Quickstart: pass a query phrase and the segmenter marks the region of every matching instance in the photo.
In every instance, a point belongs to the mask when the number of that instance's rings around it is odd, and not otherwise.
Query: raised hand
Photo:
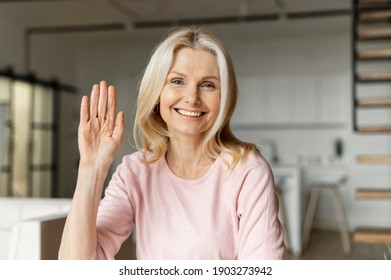
[[[125,126],[124,121],[124,113],[120,111],[116,117],[116,89],[113,85],[108,86],[106,82],[102,81],[99,85],[95,84],[92,89],[91,97],[85,96],[82,98],[80,115],[80,122],[78,132],[78,140],[80,156],[80,164],[89,165],[101,164],[107,167],[111,165],[121,146]]]

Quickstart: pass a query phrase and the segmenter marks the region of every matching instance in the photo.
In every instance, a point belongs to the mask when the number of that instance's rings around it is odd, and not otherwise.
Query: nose
[[[186,89],[184,95],[185,101],[187,104],[194,105],[199,105],[200,103],[199,89],[197,85],[189,84]]]

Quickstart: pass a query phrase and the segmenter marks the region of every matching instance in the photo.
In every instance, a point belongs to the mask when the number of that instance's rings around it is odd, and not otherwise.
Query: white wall
[[[391,137],[387,135],[365,135],[352,133],[352,101],[350,24],[348,18],[332,20],[334,27],[324,20],[310,20],[299,22],[287,22],[284,27],[276,23],[264,24],[265,29],[252,38],[244,40],[243,35],[234,35],[226,38],[234,60],[238,77],[240,94],[238,107],[234,116],[233,125],[234,130],[240,138],[262,145],[271,139],[277,143],[280,160],[285,164],[294,164],[302,167],[304,179],[308,179],[318,167],[324,170],[346,170],[349,179],[341,188],[350,228],[354,229],[358,226],[382,226],[391,224],[390,202],[376,201],[359,201],[355,199],[355,190],[360,187],[386,187],[391,185],[391,167],[378,165],[367,166],[356,163],[356,156],[362,154],[391,154]],[[326,194],[322,196],[317,215],[318,219],[335,221],[334,206],[330,196]],[[391,123],[390,113],[384,112],[376,116],[370,115],[366,120],[382,123]],[[344,157],[338,161],[335,157],[334,143],[336,139],[342,139],[344,144]],[[379,96],[390,95],[389,87],[372,86],[372,90]],[[302,186],[306,196],[309,190],[308,182]],[[301,124],[315,124],[310,130]],[[333,128],[326,128],[321,125],[331,125]]]
[[[262,138],[273,139],[278,145],[279,156],[283,162],[290,164],[300,164],[306,171],[308,166],[318,165],[324,168],[332,166],[346,169],[350,179],[341,187],[350,228],[354,229],[358,225],[381,225],[390,224],[390,204],[386,202],[357,201],[354,197],[356,188],[364,186],[391,186],[390,166],[368,166],[356,164],[355,157],[362,153],[391,153],[391,137],[384,135],[360,135],[352,132],[350,22],[349,18],[325,18],[327,19],[280,22],[235,24],[210,27],[222,38],[230,52],[236,68],[240,90],[239,104],[233,120],[234,130],[241,139],[260,144]],[[118,109],[125,111],[126,130],[124,144],[114,164],[114,168],[120,162],[123,155],[134,150],[127,140],[131,142],[132,136],[131,132],[137,91],[138,79],[146,64],[153,48],[166,30],[149,30],[118,34],[108,33],[83,35],[35,38],[33,48],[33,68],[41,75],[50,78],[54,75],[62,80],[76,85],[80,90],[80,95],[63,104],[71,118],[68,129],[66,141],[74,142],[77,123],[80,98],[82,94],[89,94],[92,84],[104,79],[118,87]],[[316,217],[324,219],[334,219],[333,208],[331,198],[325,194]],[[342,160],[330,160],[334,154],[334,141],[340,137],[344,143],[344,156]],[[277,128],[271,129],[261,125],[300,125],[304,123],[316,124],[318,128]],[[15,59],[1,57],[0,66],[8,61],[21,65],[20,58],[16,58],[17,50],[8,50]],[[246,129],[247,124],[260,125],[252,130]],[[332,124],[334,128],[323,128],[322,125]],[[74,189],[64,191],[68,196]],[[304,192],[308,191],[308,186],[303,186]],[[321,163],[314,162],[319,156]]]

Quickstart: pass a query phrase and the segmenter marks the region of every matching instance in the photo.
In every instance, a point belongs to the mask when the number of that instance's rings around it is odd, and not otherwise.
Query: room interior
[[[280,219],[284,224],[288,259],[378,259],[391,258],[387,245],[391,244],[391,109],[391,56],[390,35],[391,2],[384,0],[197,0],[29,0],[0,1],[0,160],[0,259],[55,259],[64,220],[75,188],[78,164],[77,131],[81,96],[89,94],[93,84],[105,79],[118,87],[118,109],[125,112],[126,131],[124,143],[111,169],[112,174],[124,155],[136,151],[132,145],[132,126],[140,76],[154,47],[171,28],[182,25],[198,25],[207,27],[222,39],[232,57],[239,84],[239,101],[231,123],[234,133],[241,139],[255,143],[272,167],[281,204]],[[117,259],[135,259],[133,235],[122,248]]]

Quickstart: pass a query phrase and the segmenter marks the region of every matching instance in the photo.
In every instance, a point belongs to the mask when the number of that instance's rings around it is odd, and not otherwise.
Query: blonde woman
[[[145,71],[140,87],[134,130],[135,141],[139,152],[125,156],[113,176],[101,201],[103,185],[109,169],[121,145],[125,125],[123,111],[116,115],[115,102],[115,88],[103,81],[92,88],[91,98],[83,97],[81,107],[81,117],[78,136],[80,155],[79,175],[71,209],[66,222],[60,249],[60,259],[113,259],[122,244],[135,228],[137,239],[137,259],[282,259],[284,252],[283,232],[278,217],[278,206],[272,172],[268,164],[252,144],[238,140],[231,131],[229,124],[237,100],[237,85],[231,58],[216,36],[203,29],[191,28],[181,28],[173,32],[157,46]]]

